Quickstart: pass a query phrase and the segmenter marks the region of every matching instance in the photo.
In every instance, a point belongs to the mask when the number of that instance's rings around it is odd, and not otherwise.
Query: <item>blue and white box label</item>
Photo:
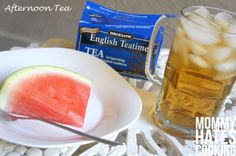
[[[76,49],[82,52],[90,54],[97,57],[105,62],[121,74],[132,77],[146,79],[145,70],[146,53],[147,53],[149,42],[153,28],[156,21],[163,15],[137,14],[133,14],[116,11],[97,4],[89,1],[87,2],[80,21],[76,45]],[[155,40],[156,44],[156,55],[152,58],[157,58],[162,44],[163,36],[165,28],[161,27],[157,36]],[[175,15],[166,15],[172,17]]]

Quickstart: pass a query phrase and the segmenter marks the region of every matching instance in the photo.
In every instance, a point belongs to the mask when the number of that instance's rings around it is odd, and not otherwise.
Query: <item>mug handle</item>
[[[162,81],[162,79],[158,76],[152,73],[155,73],[152,71],[153,67],[152,61],[152,57],[154,54],[155,50],[154,45],[155,47],[155,40],[158,32],[162,25],[163,21],[165,21],[168,17],[166,15],[162,15],[156,22],[153,29],[151,37],[149,44],[147,53],[146,57],[145,70],[146,75],[149,81],[150,81],[155,85],[161,85]],[[157,52],[160,52],[161,46],[161,44],[160,44],[157,50]],[[164,36],[161,37],[164,38]]]

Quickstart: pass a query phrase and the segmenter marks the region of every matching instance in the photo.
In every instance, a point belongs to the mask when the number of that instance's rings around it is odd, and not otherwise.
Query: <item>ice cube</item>
[[[186,46],[187,41],[186,43],[187,40],[185,36],[181,36],[181,37],[176,36],[173,42],[173,46],[172,47],[173,51],[178,53],[179,57],[180,55],[182,60],[180,64],[179,62],[177,66],[184,66],[188,64],[188,55],[189,49],[187,45]]]
[[[218,43],[220,40],[220,35],[219,31],[221,31],[221,28],[206,18],[193,14],[187,17],[189,17],[189,19],[188,19],[184,17],[181,18],[181,24],[182,24],[185,31],[188,36],[189,37],[195,41],[200,43],[204,45],[210,45]]]
[[[204,17],[208,17],[210,15],[209,10],[204,7],[200,7],[194,11],[197,15]]]
[[[224,29],[226,29],[233,20],[232,14],[231,16],[229,13],[223,12],[221,12],[215,15],[215,22],[219,25]]]
[[[236,48],[236,23],[233,23],[229,25],[227,32],[223,35],[225,43],[229,46],[232,47]]]
[[[207,61],[215,64],[223,61],[226,59],[232,54],[233,50],[232,48],[220,46],[214,46],[209,48],[209,52],[206,56],[205,54],[205,58]]]
[[[206,55],[208,51],[205,49],[207,48],[205,48],[201,45],[193,41],[190,41],[189,39],[188,44],[188,45],[191,50],[193,54],[198,55]]]
[[[235,33],[236,35],[236,22],[233,22],[233,23],[229,25],[228,30],[227,32],[230,33]]]
[[[193,15],[188,16],[190,21],[192,21],[192,22],[196,24],[194,25],[199,25],[206,28],[211,30],[214,31],[220,31],[221,29],[218,25],[213,22],[208,18],[202,17],[195,14],[191,14]]]
[[[198,56],[191,54],[190,53],[189,57],[192,62],[196,65],[202,68],[209,68],[210,66],[204,59],[199,56]]]
[[[185,35],[184,34],[184,31],[182,27],[180,26],[182,25],[178,25],[176,29],[176,35],[181,36]]]
[[[231,60],[220,64],[216,64],[215,67],[215,69],[219,71],[220,72],[224,73],[235,72],[236,70],[236,60]]]

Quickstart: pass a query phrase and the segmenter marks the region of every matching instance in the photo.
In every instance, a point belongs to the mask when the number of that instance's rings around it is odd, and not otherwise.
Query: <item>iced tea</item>
[[[191,138],[194,136],[195,128],[195,117],[200,116],[206,117],[211,116],[216,116],[223,105],[225,97],[229,94],[236,78],[236,14],[229,12],[210,8],[200,7],[192,7],[183,10],[182,15],[179,20],[172,46],[165,71],[165,75],[162,86],[162,90],[159,96],[156,113],[155,114],[155,120],[158,125],[170,133],[186,138]]]

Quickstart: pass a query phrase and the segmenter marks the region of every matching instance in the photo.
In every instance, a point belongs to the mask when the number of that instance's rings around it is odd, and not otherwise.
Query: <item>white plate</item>
[[[137,93],[132,88],[120,75],[107,65],[98,59],[90,55],[73,50],[60,48],[39,48],[37,49],[27,49],[12,51],[0,52],[0,84],[11,73],[26,66],[39,65],[51,65],[63,67],[79,73],[84,76],[92,80],[92,91],[87,110],[84,127],[81,130],[90,134],[101,137],[107,138],[127,128],[139,118],[142,107],[141,100]],[[39,121],[27,120],[19,120],[12,122],[0,122],[0,138],[11,142],[27,146],[42,147],[42,148],[55,147],[68,145],[89,143],[85,140],[74,134]]]

